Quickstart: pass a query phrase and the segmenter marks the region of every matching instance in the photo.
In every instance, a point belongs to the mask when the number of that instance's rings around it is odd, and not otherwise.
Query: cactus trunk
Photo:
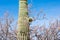
[[[27,5],[27,0],[19,0],[19,13],[18,17],[19,15],[18,20],[18,33],[17,34],[18,40],[29,40],[29,22],[28,17],[29,19],[28,14],[27,7],[28,3]]]

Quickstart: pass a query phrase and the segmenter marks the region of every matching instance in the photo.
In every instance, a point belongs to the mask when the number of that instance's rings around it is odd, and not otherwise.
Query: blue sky
[[[46,17],[50,18],[48,17],[53,16],[54,18],[58,18],[56,17],[60,16],[60,0],[37,0],[39,1],[35,0],[32,0],[32,4],[33,5],[32,8],[32,14],[29,15],[32,16],[36,16],[37,13],[42,9],[43,9],[43,14],[44,12],[47,16]],[[18,19],[18,7],[19,3],[18,5],[19,0],[0,0],[0,17],[5,13],[3,12],[8,11],[10,15],[13,15],[15,19]],[[29,2],[30,4],[31,0],[28,0],[28,4]]]
[[[32,0],[35,2],[32,2],[33,8],[35,10],[38,12],[42,9],[44,10],[42,11],[48,15],[46,16],[54,16],[54,17],[59,15],[60,13],[60,0],[40,0],[36,1],[38,0]],[[35,14],[34,12],[33,14]]]
[[[0,17],[7,11],[8,11],[10,15],[14,16],[15,19],[17,19],[18,15],[18,0],[0,0]]]
[[[60,0],[37,0],[39,1],[35,0],[32,0],[32,6],[33,4],[32,9],[32,14],[29,15],[32,16],[36,16],[37,12],[38,14],[40,10],[43,9],[43,13],[40,15],[45,14],[47,15],[45,16],[49,19],[48,20],[44,19],[45,20],[39,20],[33,21],[32,25],[36,25],[35,26],[37,25],[44,24],[44,21],[47,26],[50,20],[51,21],[52,18],[51,17],[55,18],[56,20],[60,15]],[[30,1],[29,0],[29,2],[30,2]],[[53,19],[53,21],[54,21],[54,20]]]

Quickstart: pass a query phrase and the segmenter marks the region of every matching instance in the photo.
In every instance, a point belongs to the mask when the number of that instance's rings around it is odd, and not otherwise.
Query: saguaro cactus
[[[17,34],[18,40],[29,40],[29,21],[32,19],[29,19],[28,15],[27,4],[28,6],[27,1],[28,0],[19,0],[19,13],[18,17],[19,15],[18,20],[18,33]]]

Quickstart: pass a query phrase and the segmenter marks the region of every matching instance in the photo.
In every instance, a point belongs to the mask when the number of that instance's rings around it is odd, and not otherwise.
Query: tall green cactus
[[[19,13],[18,17],[19,15],[18,20],[18,33],[17,34],[18,40],[29,40],[29,20],[27,7],[28,3],[27,5],[27,0],[19,0]]]

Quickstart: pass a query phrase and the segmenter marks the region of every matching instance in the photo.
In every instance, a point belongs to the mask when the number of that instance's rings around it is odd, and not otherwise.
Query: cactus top
[[[26,0],[19,0],[22,1],[28,1]]]

